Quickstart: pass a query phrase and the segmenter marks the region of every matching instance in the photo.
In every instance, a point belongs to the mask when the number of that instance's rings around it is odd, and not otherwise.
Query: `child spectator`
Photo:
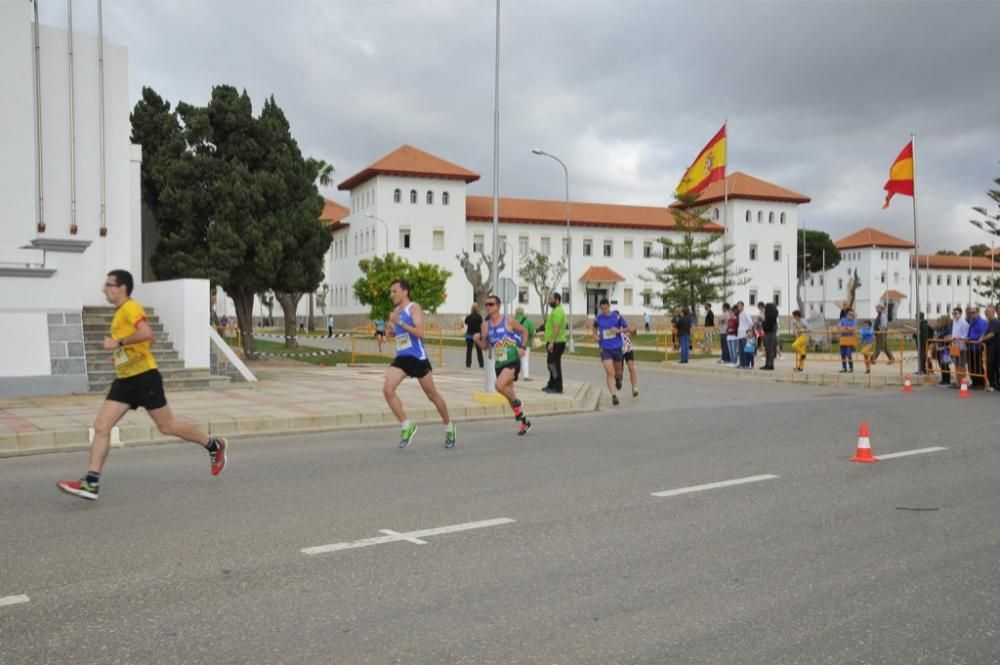
[[[861,352],[863,356],[866,369],[865,373],[870,374],[871,365],[875,354],[875,331],[871,320],[865,320],[860,330],[860,334]]]
[[[840,337],[839,341],[842,366],[841,373],[854,372],[853,357],[853,353],[854,349],[857,344],[857,324],[853,309],[847,308],[844,316],[840,319],[838,331]]]

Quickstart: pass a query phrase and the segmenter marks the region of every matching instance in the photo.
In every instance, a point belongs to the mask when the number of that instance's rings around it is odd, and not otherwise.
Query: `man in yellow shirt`
[[[104,337],[103,348],[113,353],[116,377],[94,423],[94,436],[90,451],[90,460],[87,474],[78,481],[60,481],[56,484],[61,491],[90,500],[98,499],[101,472],[109,452],[111,430],[129,410],[144,407],[162,434],[178,437],[207,448],[210,456],[212,475],[219,475],[225,468],[227,456],[227,440],[221,437],[210,437],[199,430],[194,424],[174,417],[165,398],[162,378],[151,350],[155,336],[147,321],[143,307],[130,297],[134,286],[132,274],[124,270],[112,270],[106,277],[103,292],[108,302],[116,307],[109,336]]]

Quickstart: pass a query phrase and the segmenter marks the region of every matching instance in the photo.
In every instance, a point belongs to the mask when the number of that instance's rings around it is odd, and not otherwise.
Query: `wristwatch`
[[[119,348],[125,347],[124,346],[125,344],[124,339],[126,338],[122,338],[117,341],[117,343]]]

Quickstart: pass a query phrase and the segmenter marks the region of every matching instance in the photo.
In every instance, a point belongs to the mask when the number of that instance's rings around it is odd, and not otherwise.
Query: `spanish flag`
[[[686,171],[677,186],[675,195],[679,197],[686,194],[698,194],[710,184],[725,178],[726,156],[726,126],[725,124],[703,149]]]
[[[896,193],[910,196],[914,196],[914,179],[913,144],[912,139],[900,153],[890,168],[889,179],[883,187],[888,192],[882,209],[888,208],[891,199]]]

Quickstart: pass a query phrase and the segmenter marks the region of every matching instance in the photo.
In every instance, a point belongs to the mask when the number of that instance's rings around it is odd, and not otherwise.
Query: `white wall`
[[[750,200],[729,198],[728,214],[724,214],[722,202],[714,204],[709,208],[709,217],[715,221],[715,209],[719,210],[718,224],[725,222],[727,229],[726,243],[733,246],[732,254],[735,266],[747,271],[741,278],[746,284],[734,286],[731,301],[744,301],[749,307],[751,300],[771,302],[776,294],[780,295],[779,311],[785,316],[795,308],[795,268],[794,263],[797,259],[798,205],[784,202]],[[757,259],[750,259],[751,245],[756,245]],[[780,245],[780,260],[774,261],[774,249]],[[751,218],[747,222],[748,211]]]
[[[3,342],[0,346],[0,368],[4,377],[31,376],[46,376],[51,374],[48,327],[46,312],[16,312],[0,311],[0,328],[3,332]]]
[[[210,285],[208,280],[198,279],[182,279],[166,281],[142,283],[135,286],[133,296],[142,306],[155,308],[157,314],[179,355],[184,360],[186,368],[208,368],[210,364],[209,310],[210,296]]]

